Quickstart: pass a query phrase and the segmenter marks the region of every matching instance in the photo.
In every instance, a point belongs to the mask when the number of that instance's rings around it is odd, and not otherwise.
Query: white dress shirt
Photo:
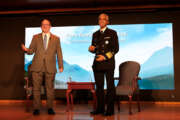
[[[105,33],[103,32],[105,31],[107,27],[103,27],[105,28],[100,29],[100,33],[101,32]]]

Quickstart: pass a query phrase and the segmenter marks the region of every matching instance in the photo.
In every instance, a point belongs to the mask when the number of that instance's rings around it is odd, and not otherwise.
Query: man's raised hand
[[[28,51],[28,47],[27,49],[24,44],[21,44],[21,47],[23,51],[27,52]]]

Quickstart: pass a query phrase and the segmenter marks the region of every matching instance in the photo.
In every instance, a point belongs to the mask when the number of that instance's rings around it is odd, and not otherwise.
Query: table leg
[[[70,95],[71,99],[71,109],[73,109],[74,102],[73,101],[73,95],[71,91]]]
[[[96,110],[96,94],[95,90],[91,90],[93,97],[93,109]]]
[[[67,111],[69,111],[70,107],[70,103],[69,99],[70,97],[69,96],[72,90],[67,90],[66,93],[67,105]]]

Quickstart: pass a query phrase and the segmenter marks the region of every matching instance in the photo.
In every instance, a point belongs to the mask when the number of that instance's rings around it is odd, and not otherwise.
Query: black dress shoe
[[[105,111],[104,116],[110,116],[114,115],[114,112],[106,112]]]
[[[103,111],[99,111],[96,110],[91,112],[89,113],[93,115],[103,114],[104,112]]]
[[[48,114],[51,115],[55,115],[55,111],[51,108],[49,109],[48,110]]]
[[[38,109],[36,109],[33,111],[33,115],[39,115],[40,114],[40,110]]]

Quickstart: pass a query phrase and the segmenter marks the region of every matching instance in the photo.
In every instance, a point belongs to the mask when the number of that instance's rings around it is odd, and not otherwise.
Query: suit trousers
[[[33,84],[33,105],[34,109],[40,109],[41,105],[41,88],[43,80],[43,78],[45,78],[45,86],[46,90],[47,102],[47,107],[49,108],[53,108],[54,92],[54,85],[55,73],[50,73],[46,72],[45,65],[44,63],[44,65],[41,72],[32,72]],[[43,77],[44,75],[45,77]]]
[[[110,70],[101,70],[103,71],[99,70],[98,71],[94,69],[93,69],[95,80],[96,87],[97,103],[97,111],[103,112],[105,111],[105,107],[104,90],[104,79],[106,76],[107,90],[106,99],[107,105],[107,109],[106,111],[111,113],[114,112],[114,107],[115,93],[114,76],[114,69]]]

